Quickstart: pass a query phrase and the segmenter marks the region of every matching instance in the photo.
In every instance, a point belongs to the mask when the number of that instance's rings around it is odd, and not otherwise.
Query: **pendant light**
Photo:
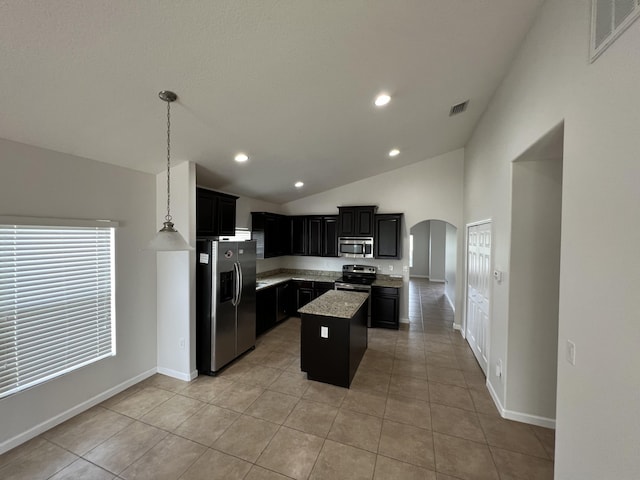
[[[173,92],[169,91],[161,91],[159,94],[160,99],[167,103],[167,212],[163,226],[150,243],[148,248],[158,251],[175,251],[194,250],[185,240],[179,232],[175,229],[170,212],[170,118],[170,105],[177,99],[177,95]]]

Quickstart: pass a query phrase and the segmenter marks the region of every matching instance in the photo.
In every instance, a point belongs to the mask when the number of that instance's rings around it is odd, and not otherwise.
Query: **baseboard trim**
[[[546,428],[555,429],[556,425],[556,420],[554,419],[508,410],[503,407],[494,389],[492,384],[487,381],[486,385],[492,399],[502,417],[506,419],[528,424],[534,425]]]
[[[174,378],[185,381],[190,381],[196,378],[198,374],[197,370],[194,370],[189,373],[186,373],[162,367],[158,367],[157,370],[158,373]]]
[[[400,318],[399,321],[401,323],[406,323],[406,324],[410,323],[410,320],[407,318]]]
[[[416,278],[425,279],[429,279],[429,276],[427,275],[414,274],[410,274],[410,278]]]
[[[507,419],[529,424],[552,429],[556,429],[556,420],[551,418],[542,417],[534,415],[521,413],[508,410],[504,410],[502,416]]]
[[[445,298],[446,298],[454,313],[455,313],[455,306],[448,294],[447,294],[445,290]],[[445,289],[446,291],[446,288]]]
[[[445,283],[445,279],[439,279],[429,278],[430,282],[439,283]]]
[[[83,412],[151,376],[157,372],[155,367],[119,384],[55,416],[43,422],[16,436],[6,440],[0,444],[0,454],[4,453],[18,446],[63,422]]]
[[[453,323],[453,329],[459,331],[463,332],[462,331],[462,328],[460,324]]]

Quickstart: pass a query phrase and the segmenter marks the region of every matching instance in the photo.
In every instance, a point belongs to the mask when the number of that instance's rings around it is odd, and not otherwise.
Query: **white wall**
[[[195,250],[182,252],[157,252],[157,366],[160,373],[187,381],[197,377],[195,345]],[[184,162],[171,168],[171,213],[175,227],[192,247],[195,247],[195,198],[196,172],[193,162]],[[166,214],[166,171],[156,175],[156,215],[159,230]]]
[[[422,221],[410,228],[410,234],[413,235],[413,267],[410,268],[410,276],[429,278],[429,253],[430,221]]]
[[[382,174],[282,205],[285,214],[337,213],[337,206],[356,205],[378,205],[378,213],[404,213],[402,233],[403,245],[403,260],[382,262],[374,259],[362,263],[382,266],[382,273],[404,274],[406,287],[408,280],[409,228],[422,220],[441,219],[459,227],[462,223],[462,199],[464,150],[460,149]],[[339,270],[345,260],[308,257],[285,257],[286,265],[297,264],[320,270]],[[402,318],[407,318],[408,306],[408,288],[404,288],[404,294],[400,312]],[[459,240],[458,254],[462,254],[462,245]],[[393,271],[389,271],[389,265],[393,265]],[[462,271],[458,269],[458,276],[462,275]],[[462,311],[457,307],[456,312]]]
[[[446,237],[446,223],[439,220],[431,220],[430,223],[429,250],[429,264],[430,280],[437,282],[445,282],[445,259]]]
[[[512,225],[511,240],[507,374],[505,378],[507,385],[506,409],[546,419],[553,423],[555,419],[557,371],[558,326],[562,190],[562,158],[513,162]]]
[[[14,395],[0,400],[0,453],[7,450],[100,401],[105,391],[110,394],[156,371],[156,266],[154,254],[145,248],[154,234],[156,223],[154,176],[89,160],[0,139],[0,213],[7,215],[89,219],[111,219],[121,222],[116,234],[116,329],[117,355]]]
[[[640,330],[636,306],[640,282],[637,263],[640,234],[637,211],[640,200],[640,174],[638,125],[640,72],[640,22],[635,22],[593,65],[588,62],[590,1],[547,0],[516,58],[465,149],[465,223],[492,218],[494,230],[494,266],[508,272],[502,285],[494,283],[489,358],[489,383],[497,401],[503,404],[511,393],[494,373],[495,359],[506,358],[507,350],[510,242],[511,162],[563,119],[565,124],[559,319],[559,347],[555,473],[557,479],[640,478],[640,457],[638,453],[640,422],[637,407],[640,396]],[[565,359],[565,344],[569,338],[576,344],[576,366],[571,366]]]
[[[458,241],[457,236],[457,230],[452,224],[446,223],[446,230],[445,263],[445,294],[451,306],[455,311],[456,299],[456,287],[457,256],[457,245]]]

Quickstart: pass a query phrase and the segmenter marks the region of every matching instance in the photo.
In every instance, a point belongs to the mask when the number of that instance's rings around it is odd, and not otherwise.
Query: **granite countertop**
[[[343,276],[340,272],[308,270],[289,270],[284,272],[280,271],[275,273],[269,272],[257,275],[256,292],[291,280],[313,281],[320,282],[334,282]],[[373,286],[399,288],[403,287],[404,281],[402,277],[378,274]]]
[[[322,282],[334,282],[343,275],[338,272],[330,272],[307,270],[308,271],[298,270],[292,271],[274,273],[260,274],[257,275],[256,291],[268,288],[278,284],[293,280],[313,281]]]
[[[375,281],[372,285],[381,287],[402,288],[404,283],[403,277],[396,277],[385,275],[378,274]]]
[[[298,310],[298,313],[324,316],[348,319],[352,318],[368,297],[367,293],[347,291],[342,291],[330,290]]]

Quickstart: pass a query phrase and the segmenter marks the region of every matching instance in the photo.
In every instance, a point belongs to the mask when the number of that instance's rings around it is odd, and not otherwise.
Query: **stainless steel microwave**
[[[338,242],[338,252],[340,257],[357,258],[373,258],[373,237],[339,237]]]

